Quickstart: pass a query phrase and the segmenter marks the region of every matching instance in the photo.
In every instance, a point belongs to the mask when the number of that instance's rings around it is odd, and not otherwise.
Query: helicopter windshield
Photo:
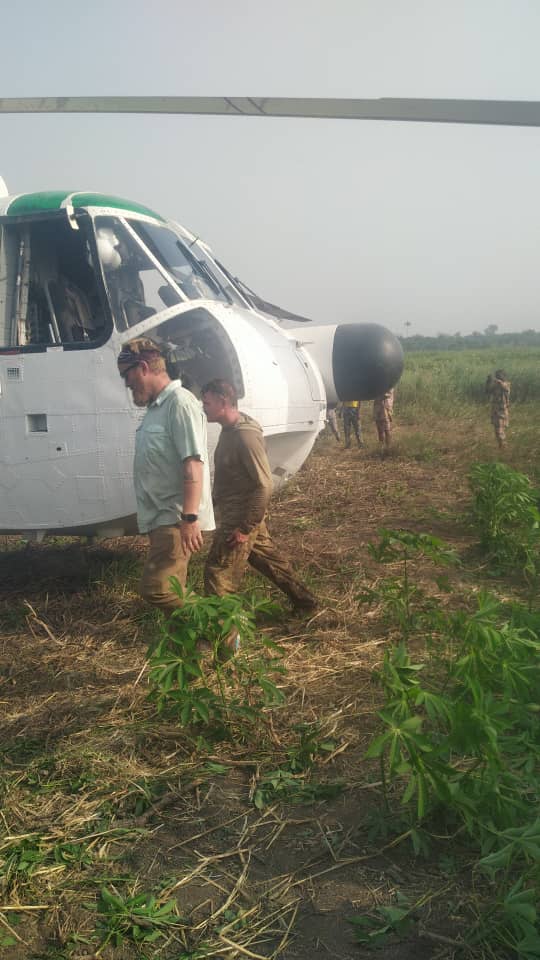
[[[183,302],[183,298],[170,280],[157,259],[140,244],[137,235],[126,222],[116,217],[100,216],[95,219],[96,244],[117,329],[124,330],[168,308]]]
[[[166,268],[188,299],[212,299],[230,303],[232,298],[229,291],[225,289],[217,274],[206,261],[195,256],[189,246],[182,241],[178,235],[169,228],[141,221],[130,221],[130,225],[152,253]]]

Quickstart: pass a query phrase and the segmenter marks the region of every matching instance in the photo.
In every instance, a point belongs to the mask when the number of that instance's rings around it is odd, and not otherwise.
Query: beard
[[[149,398],[144,398],[139,394],[132,391],[132,398],[134,403],[136,407],[142,408],[147,407],[151,401]]]

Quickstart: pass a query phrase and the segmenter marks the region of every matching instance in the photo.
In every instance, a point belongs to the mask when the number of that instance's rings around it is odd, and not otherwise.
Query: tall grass
[[[498,368],[503,368],[512,384],[511,404],[533,403],[540,401],[540,348],[505,347],[490,350],[466,351],[453,354],[448,352],[415,352],[406,353],[404,373],[397,389],[397,401],[399,409],[406,417],[421,418],[428,411],[441,416],[452,417],[462,417],[464,413],[472,414],[479,404],[486,405],[485,382],[488,374]]]

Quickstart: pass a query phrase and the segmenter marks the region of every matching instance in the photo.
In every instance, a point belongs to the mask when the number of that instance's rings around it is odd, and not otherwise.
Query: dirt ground
[[[380,693],[373,676],[393,635],[377,611],[358,603],[358,594],[385,574],[365,549],[381,527],[405,528],[439,535],[465,555],[474,539],[464,517],[467,501],[467,449],[434,442],[434,454],[407,452],[404,427],[402,445],[384,460],[372,441],[366,449],[345,451],[324,436],[300,473],[273,503],[270,524],[276,539],[320,596],[320,609],[308,621],[292,615],[285,606],[278,619],[260,623],[261,633],[281,644],[286,672],[279,681],[287,700],[255,739],[240,732],[233,742],[209,742],[157,715],[147,698],[146,650],[158,630],[156,618],[136,597],[136,580],[145,546],[142,537],[89,546],[67,541],[25,548],[8,538],[0,555],[0,743],[3,804],[0,862],[8,844],[37,836],[49,853],[32,866],[4,876],[0,933],[15,942],[0,949],[6,960],[139,957],[133,944],[100,947],[94,940],[96,894],[104,884],[124,892],[154,891],[164,900],[175,897],[184,927],[172,937],[141,949],[146,958],[230,957],[359,960],[372,955],[355,944],[351,918],[393,901],[398,890],[412,902],[427,894],[415,938],[377,951],[384,960],[452,956],[459,906],[459,868],[450,880],[433,860],[414,859],[409,848],[388,838],[369,838],[369,815],[382,805],[378,768],[363,758],[375,730]],[[258,810],[252,800],[260,778],[283,765],[300,724],[317,723],[331,748],[319,758],[311,775],[319,784],[336,784],[336,796],[303,804],[276,801]],[[477,589],[478,569],[466,566],[450,574],[461,596]],[[416,568],[417,580],[443,604],[449,599],[437,589],[432,568]],[[69,846],[84,842],[86,858],[79,862]],[[251,577],[246,585],[275,596],[261,581]],[[193,568],[196,584],[201,570],[200,560]]]

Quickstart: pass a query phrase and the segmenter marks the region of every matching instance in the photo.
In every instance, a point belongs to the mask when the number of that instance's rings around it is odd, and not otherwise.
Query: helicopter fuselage
[[[124,341],[144,333],[172,347],[181,371],[197,390],[210,379],[220,376],[236,384],[243,408],[262,424],[276,484],[282,482],[301,466],[324,422],[325,390],[315,362],[295,339],[272,319],[254,310],[213,262],[209,253],[184,231],[141,208],[132,209],[113,198],[84,198],[85,206],[76,207],[77,197],[62,198],[41,196],[4,201],[0,250],[0,527],[2,533],[116,535],[136,532],[132,469],[134,434],[143,413],[135,407],[117,371],[116,358]],[[210,425],[210,448],[216,444],[218,431]]]
[[[117,372],[116,359],[124,342],[144,334],[165,346],[183,383],[197,395],[206,382],[219,376],[235,385],[243,410],[262,424],[276,487],[299,470],[324,424],[327,401],[373,398],[395,384],[402,371],[402,350],[395,337],[376,323],[316,326],[257,297],[216,260],[210,248],[183,227],[134,202],[98,194],[58,192],[0,197],[0,532],[42,537],[47,534],[112,536],[136,532],[132,466],[135,433],[141,417]],[[220,429],[209,425],[210,455]]]

